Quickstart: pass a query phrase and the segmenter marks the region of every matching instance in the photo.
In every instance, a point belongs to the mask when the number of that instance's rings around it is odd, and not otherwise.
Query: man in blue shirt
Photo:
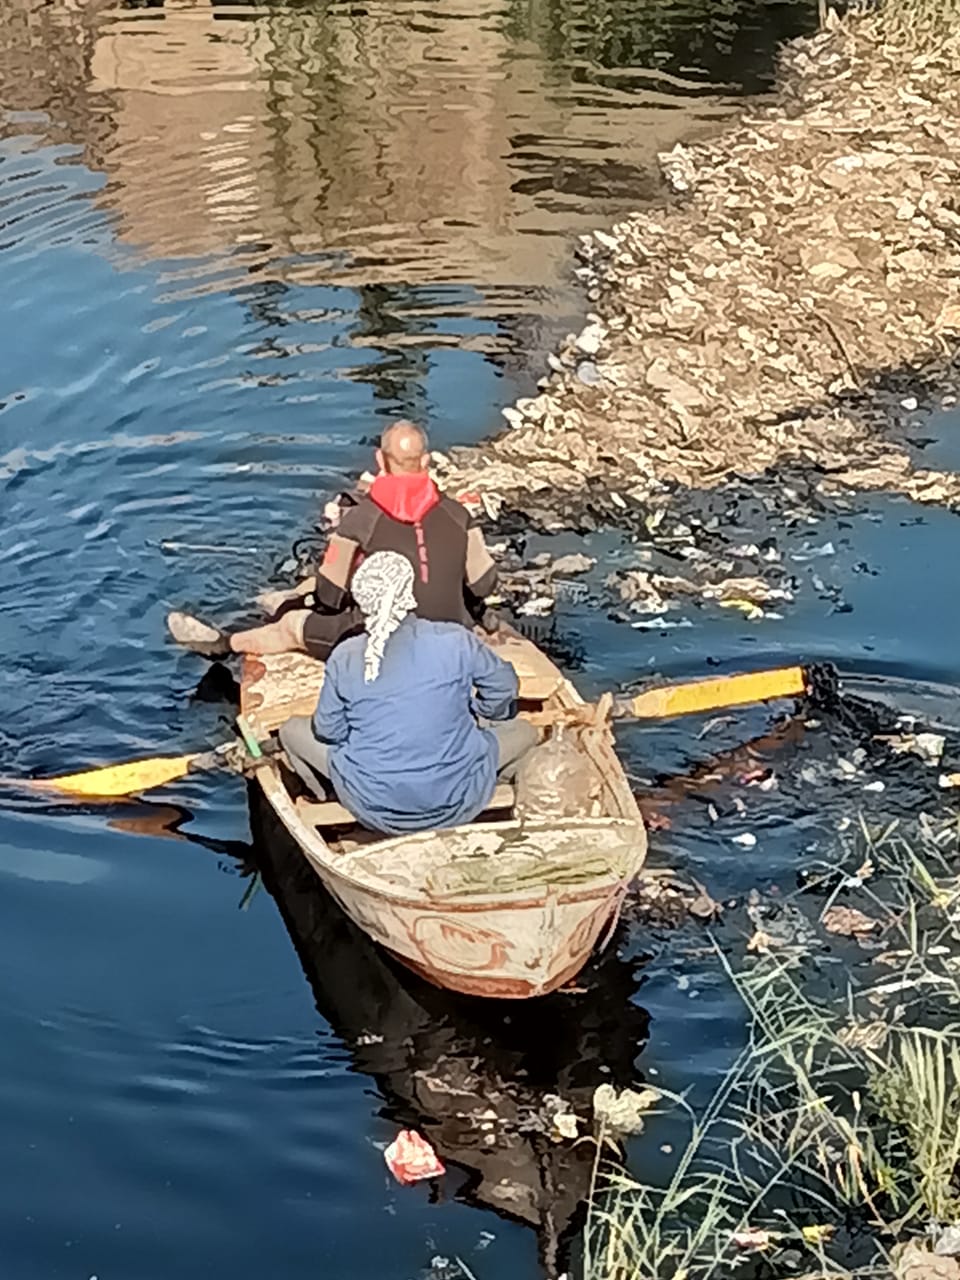
[[[396,833],[448,827],[471,821],[490,804],[498,776],[508,776],[538,739],[536,728],[515,716],[518,687],[516,671],[470,630],[457,623],[428,621],[416,616],[413,569],[408,557],[386,550],[366,558],[354,575],[351,592],[365,619],[366,633],[341,642],[330,654],[315,716],[293,718],[280,728],[280,741],[293,768],[314,792],[322,795],[328,778],[340,802],[366,826],[377,832]]]

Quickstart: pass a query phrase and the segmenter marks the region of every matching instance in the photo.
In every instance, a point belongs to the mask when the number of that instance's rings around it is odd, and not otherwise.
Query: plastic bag
[[[516,812],[520,818],[554,818],[591,816],[599,799],[600,781],[589,760],[577,747],[562,725],[554,726],[552,737],[526,754],[519,765],[516,782]]]
[[[411,1130],[402,1130],[384,1152],[384,1160],[396,1180],[402,1184],[406,1185],[422,1180],[443,1176],[445,1168],[431,1145],[418,1132]]]

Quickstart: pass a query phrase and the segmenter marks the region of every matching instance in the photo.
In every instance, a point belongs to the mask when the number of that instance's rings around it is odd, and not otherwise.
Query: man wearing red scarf
[[[170,613],[167,623],[175,641],[209,657],[225,656],[231,652],[261,654],[301,650],[324,660],[339,640],[362,630],[363,620],[348,592],[352,575],[365,556],[381,551],[397,551],[412,563],[418,616],[428,621],[459,622],[470,627],[478,606],[496,584],[496,568],[477,526],[463,504],[441,494],[428,471],[430,457],[426,433],[415,424],[402,419],[384,430],[376,456],[379,473],[364,496],[344,514],[329,543],[317,575],[289,593],[287,599],[302,599],[303,607],[285,606],[283,614],[264,626],[229,634],[181,613]]]

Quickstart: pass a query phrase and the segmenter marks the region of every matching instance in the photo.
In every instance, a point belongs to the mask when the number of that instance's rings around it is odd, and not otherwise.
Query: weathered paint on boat
[[[641,815],[614,750],[610,728],[605,724],[577,732],[578,744],[596,783],[592,814],[548,821],[484,820],[450,830],[384,838],[340,821],[335,828],[313,822],[324,807],[297,805],[277,764],[269,761],[256,774],[264,796],[336,901],[357,925],[416,972],[442,987],[479,996],[525,998],[550,992],[573,978],[616,920],[626,890],[643,865],[647,845]],[[322,665],[304,656],[287,654],[245,660],[241,709],[261,737],[293,714],[309,714],[322,681]],[[528,642],[516,636],[498,650],[518,671],[522,704],[529,714],[550,716],[583,705],[578,693],[548,658]],[[457,887],[456,875],[476,866],[510,870],[512,857],[532,882],[483,892]],[[600,864],[596,874],[575,883],[535,883],[538,858],[570,870],[582,858]]]

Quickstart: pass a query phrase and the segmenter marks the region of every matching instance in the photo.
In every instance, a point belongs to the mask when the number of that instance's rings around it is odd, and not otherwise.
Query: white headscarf
[[[364,657],[364,680],[369,683],[377,679],[388,639],[417,604],[413,588],[414,574],[410,561],[402,554],[392,551],[381,551],[373,554],[364,560],[354,575],[351,584],[351,592],[365,619],[367,635]]]

